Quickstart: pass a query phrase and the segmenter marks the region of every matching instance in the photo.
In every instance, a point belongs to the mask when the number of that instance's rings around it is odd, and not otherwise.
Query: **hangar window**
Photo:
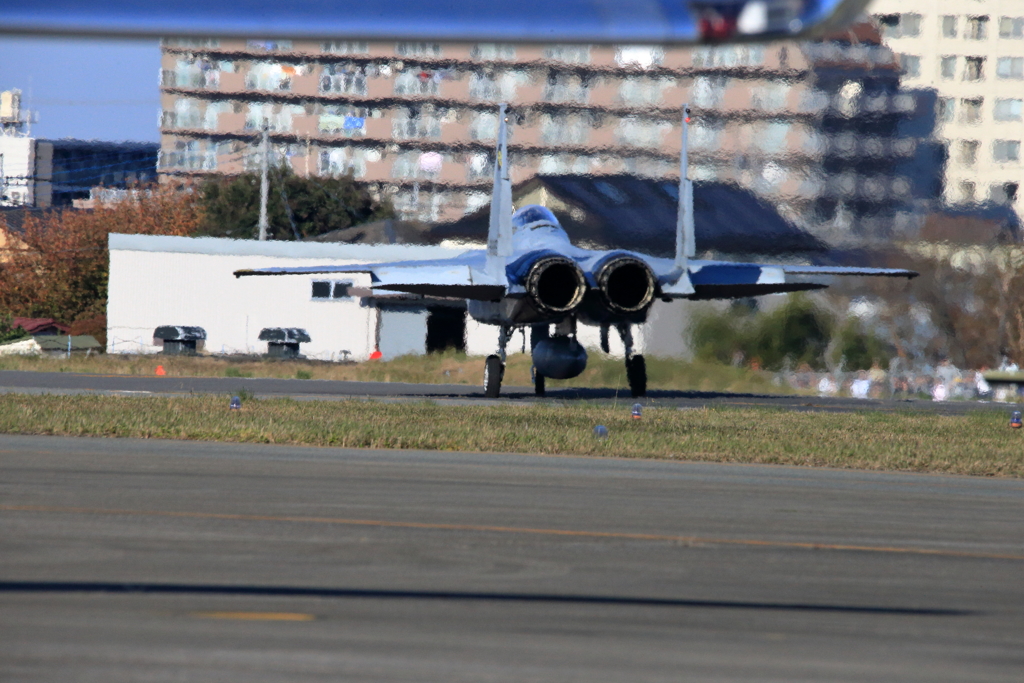
[[[311,299],[316,300],[347,299],[351,297],[350,289],[354,284],[350,281],[334,281],[314,280],[311,285]]]
[[[331,282],[327,281],[312,281],[312,299],[329,299],[331,295]]]

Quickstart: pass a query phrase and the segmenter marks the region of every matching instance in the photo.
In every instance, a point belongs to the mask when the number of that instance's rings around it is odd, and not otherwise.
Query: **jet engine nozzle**
[[[525,280],[526,291],[540,312],[548,314],[568,313],[577,308],[582,301],[587,288],[584,274],[578,265],[569,258],[561,256],[546,256],[539,259],[531,265]]]
[[[634,313],[645,309],[653,300],[655,293],[655,279],[649,267],[640,259],[630,256],[620,256],[611,259],[602,266],[596,275],[596,281],[606,304],[611,311],[618,313]]]

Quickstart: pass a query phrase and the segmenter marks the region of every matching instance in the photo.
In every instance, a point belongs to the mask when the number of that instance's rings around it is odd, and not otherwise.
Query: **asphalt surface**
[[[1024,481],[753,466],[485,454],[348,450],[189,442],[2,436],[0,440],[0,675],[2,681],[680,681],[1021,681],[1024,664]]]
[[[423,384],[256,378],[173,377],[111,375],[21,371],[0,371],[0,393],[58,394],[165,395],[190,395],[196,393],[233,394],[245,389],[258,398],[287,397],[303,400],[329,400],[366,399],[390,401],[413,401],[428,400],[458,404],[510,404],[540,401],[587,401],[597,403],[632,401],[628,389],[555,388],[548,390],[546,398],[537,399],[531,387],[502,387],[501,399],[485,399],[482,387],[467,385]],[[716,392],[653,390],[642,400],[643,404],[694,408],[721,406],[747,407],[757,406],[791,410],[842,412],[865,410],[923,410],[951,414],[961,414],[977,410],[1011,411],[1010,405],[964,401],[937,402],[922,400],[867,400],[806,396],[762,395]]]

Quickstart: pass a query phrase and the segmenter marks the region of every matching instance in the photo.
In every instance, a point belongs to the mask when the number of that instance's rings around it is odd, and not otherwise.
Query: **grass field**
[[[228,396],[199,396],[191,398],[129,398],[98,396],[31,396],[11,394],[0,396],[0,433],[210,440],[326,446],[508,452],[775,464],[1016,477],[1024,476],[1024,433],[1008,428],[1006,415],[1001,410],[954,416],[902,412],[806,413],[756,409],[683,410],[649,407],[639,421],[630,418],[629,401],[613,408],[583,404],[461,407],[429,403],[383,403],[368,401],[296,401],[288,399],[246,400],[241,411],[228,411]],[[604,424],[611,435],[602,441],[593,436],[593,427]]]
[[[134,355],[102,354],[64,358],[0,356],[0,370],[58,371],[128,375],[153,375],[157,366],[161,364],[168,376],[217,377],[253,377],[461,384],[480,386],[482,382],[484,359],[451,352],[417,356],[405,356],[390,360],[347,364],[299,360],[280,361],[255,357]],[[791,389],[773,385],[771,373],[761,372],[714,363],[689,362],[672,359],[648,358],[649,387],[653,389],[677,389],[758,393],[792,393]],[[549,386],[627,387],[623,360],[609,359],[596,352],[591,355],[586,371],[579,377],[563,382],[552,381]],[[531,386],[529,354],[514,354],[509,357],[504,383],[510,386]]]

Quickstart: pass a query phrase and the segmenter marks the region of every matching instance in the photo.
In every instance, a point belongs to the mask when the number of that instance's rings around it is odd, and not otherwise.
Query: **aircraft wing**
[[[774,265],[691,260],[688,265],[689,284],[692,288],[692,293],[671,284],[667,279],[671,269],[669,261],[662,259],[648,259],[656,273],[667,274],[660,277],[663,298],[710,299],[724,299],[750,297],[768,294],[824,289],[828,287],[828,282],[815,282],[799,276],[871,276],[912,278],[918,276],[916,272],[904,269],[801,265]]]
[[[371,277],[371,288],[430,296],[485,300],[497,300],[507,292],[505,285],[496,281],[479,265],[472,259],[452,259],[349,265],[337,265],[263,268],[239,270],[234,272],[235,277],[285,275],[332,275],[350,273],[368,273]]]
[[[556,3],[545,0],[448,0],[442,4],[412,0],[379,0],[369,3],[339,3],[334,0],[160,0],[34,0],[30,2],[0,3],[0,33],[59,34],[118,36],[212,36],[220,38],[406,40],[530,42],[638,43],[659,44],[714,42],[771,37],[809,37],[843,27],[864,9],[869,0],[818,0],[798,3],[791,0],[562,0]]]

